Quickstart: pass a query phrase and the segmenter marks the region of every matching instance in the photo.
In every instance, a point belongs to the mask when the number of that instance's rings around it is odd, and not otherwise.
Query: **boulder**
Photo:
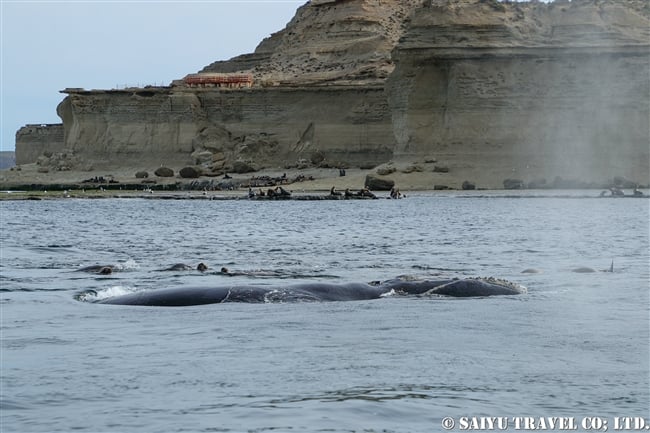
[[[510,190],[519,189],[524,189],[524,183],[522,180],[516,179],[512,179],[508,178],[503,181],[504,189]]]
[[[226,164],[226,161],[224,160],[217,160],[219,161],[215,161],[211,164],[208,164],[207,167],[211,169],[213,171],[223,171]]]
[[[251,163],[244,161],[238,160],[240,161],[235,161],[233,164],[232,171],[239,174],[253,172],[257,171],[257,170]]]
[[[212,167],[202,172],[202,175],[208,177],[215,177],[223,175],[225,173],[223,169],[222,168],[218,168]]]
[[[144,179],[149,177],[147,176],[149,176],[147,171],[138,171],[137,173],[136,171],[135,177],[139,179]]]
[[[434,166],[433,172],[442,173],[447,173],[449,172],[449,168],[446,166]]]
[[[195,162],[197,164],[201,164],[211,162],[214,160],[214,155],[212,152],[203,150],[204,151],[199,151],[192,152],[191,156]]]
[[[472,182],[470,182],[466,180],[462,184],[462,190],[474,190],[476,189],[476,185]]]
[[[313,165],[317,165],[322,164],[325,160],[325,156],[322,152],[318,151],[314,151],[310,156],[310,160]]]
[[[311,167],[311,164],[309,160],[302,158],[304,159],[298,159],[295,166],[298,170],[305,169]]]
[[[159,177],[173,177],[175,172],[171,169],[167,167],[159,167],[159,168],[155,170],[154,174]]]
[[[438,159],[432,156],[427,156],[424,158],[424,162],[428,164],[431,163],[436,163]]]
[[[212,155],[212,161],[216,163],[217,162],[221,162],[225,163],[226,158],[224,153],[222,152],[217,152],[213,154]]]
[[[383,176],[388,175],[393,173],[397,170],[396,169],[393,165],[387,164],[388,165],[383,165],[377,168],[376,171],[377,174]]]
[[[371,190],[380,191],[390,191],[394,187],[395,183],[392,179],[384,179],[368,175],[367,174],[364,186]]]
[[[423,170],[421,166],[417,164],[410,164],[399,170],[403,173],[407,174],[415,172],[422,172]]]
[[[200,177],[201,173],[196,167],[188,166],[183,168],[179,171],[179,175],[183,178],[189,178],[194,179]]]

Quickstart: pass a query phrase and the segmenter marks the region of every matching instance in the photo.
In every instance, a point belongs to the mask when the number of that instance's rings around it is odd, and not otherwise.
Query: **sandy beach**
[[[332,187],[341,192],[347,189],[358,191],[364,187],[368,175],[393,182],[403,195],[415,191],[427,191],[464,190],[463,184],[472,184],[476,190],[498,190],[509,189],[503,183],[507,179],[521,182],[522,187],[530,189],[603,189],[614,183],[614,179],[601,175],[597,181],[554,177],[544,177],[545,173],[530,165],[506,167],[496,162],[470,155],[450,156],[438,160],[432,157],[395,160],[370,169],[346,168],[344,177],[338,168],[268,168],[255,172],[240,174],[231,173],[210,177],[204,176],[194,179],[181,178],[178,173],[182,167],[171,166],[175,173],[174,177],[160,177],[153,174],[155,167],[127,166],[96,168],[90,171],[75,170],[40,172],[38,164],[28,164],[0,171],[0,199],[79,197],[84,198],[118,197],[199,198],[221,198],[225,199],[247,197],[249,184],[254,184],[253,190],[257,193],[261,190],[266,192],[270,186],[264,185],[264,178],[274,179],[295,197],[308,195],[317,196],[327,195]],[[135,173],[143,170],[149,172],[146,179],[136,178]],[[372,189],[378,197],[388,197],[388,191]],[[633,188],[635,184],[623,177],[623,188]],[[639,188],[648,188],[647,184],[640,184]],[[213,185],[205,189],[200,185]],[[101,182],[88,181],[98,178]]]

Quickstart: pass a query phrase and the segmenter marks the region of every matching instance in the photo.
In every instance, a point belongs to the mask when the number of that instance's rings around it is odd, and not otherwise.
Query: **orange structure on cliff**
[[[192,86],[224,87],[231,88],[250,88],[253,84],[253,76],[250,74],[231,74],[209,73],[199,73],[197,74],[188,74],[183,80],[187,85]]]

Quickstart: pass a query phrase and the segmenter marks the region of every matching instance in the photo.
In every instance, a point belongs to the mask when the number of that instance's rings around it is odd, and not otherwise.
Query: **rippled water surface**
[[[125,199],[1,202],[2,242],[0,270],[2,327],[1,430],[27,432],[64,431],[111,432],[189,431],[436,432],[445,416],[649,416],[649,199],[588,199],[589,192],[573,192],[556,196],[522,197],[488,193],[478,196],[419,194],[403,200],[345,201],[182,201]],[[528,295],[465,299],[390,297],[368,301],[314,303],[225,304],[172,308],[114,306],[87,302],[119,294],[165,287],[237,284],[278,285],[306,281],[367,282],[399,276],[430,277],[498,276],[528,286]],[[210,272],[160,270],[179,262],[190,264],[207,263]],[[116,265],[113,275],[99,275],[76,271],[81,267],[99,264]],[[614,260],[614,272],[574,273],[578,266],[606,270]],[[223,266],[249,275],[232,277],[216,273]],[[521,273],[533,267],[542,273]]]

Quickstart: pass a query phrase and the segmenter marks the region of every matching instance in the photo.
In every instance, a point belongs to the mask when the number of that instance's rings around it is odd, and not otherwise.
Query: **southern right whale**
[[[204,287],[183,287],[146,290],[105,299],[97,302],[104,304],[150,306],[186,306],[233,302],[255,303],[280,302],[348,301],[377,299],[392,293],[407,295],[434,295],[458,297],[480,297],[500,295],[515,295],[527,293],[527,289],[520,285],[503,280],[488,278],[467,278],[465,279],[428,280],[411,280],[395,279],[375,284],[356,283],[340,284],[321,282],[310,282],[298,284],[269,286],[255,285]]]

